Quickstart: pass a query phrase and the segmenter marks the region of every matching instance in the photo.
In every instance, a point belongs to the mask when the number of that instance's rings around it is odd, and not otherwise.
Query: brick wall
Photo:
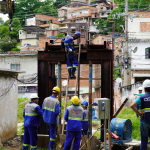
[[[50,33],[49,37],[50,36],[55,36],[59,33],[61,33],[57,30],[47,30],[46,32],[46,36],[47,38],[47,34]]]
[[[81,71],[80,78],[89,78],[89,65],[84,64],[82,65],[81,66],[81,70],[80,68]],[[67,66],[68,65],[64,64],[60,67],[62,68],[61,74],[62,78],[67,78],[68,74],[68,71]],[[89,80],[80,80],[80,86],[89,86]],[[70,80],[69,82],[69,86],[75,86],[76,84],[76,80]],[[62,82],[64,81],[63,79]]]
[[[140,22],[140,32],[150,32],[150,22]]]
[[[47,20],[47,21],[52,20],[54,24],[55,23],[58,24],[59,22],[58,21],[58,17],[54,17],[45,15],[35,14],[35,18],[39,20],[41,19],[42,21],[42,19]]]

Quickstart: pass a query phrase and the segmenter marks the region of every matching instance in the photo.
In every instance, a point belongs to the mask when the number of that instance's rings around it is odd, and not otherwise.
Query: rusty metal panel
[[[102,61],[101,64],[101,97],[104,98],[109,98],[110,100],[110,114],[112,120],[113,117],[113,113],[114,115],[113,108],[113,104],[114,106],[113,100],[114,102],[113,97],[113,73],[112,74],[113,70],[112,69],[113,61],[108,59],[106,60],[100,60]],[[101,139],[103,142],[104,138],[104,132],[102,129],[101,134]],[[101,124],[105,123],[104,122],[103,118],[101,121]],[[107,124],[106,126],[108,126]],[[112,55],[113,57],[113,54]]]
[[[65,52],[60,51],[62,52],[58,51],[57,52],[55,51],[51,51],[47,52],[43,51],[39,51],[38,54],[38,60],[51,60],[49,61],[53,60],[56,61],[54,60],[60,61],[64,61],[65,59]]]
[[[98,59],[112,59],[112,51],[110,50],[89,50],[91,51],[87,51],[87,59],[90,59],[88,60],[93,59],[95,59],[93,60]]]
[[[42,107],[43,101],[46,96],[48,96],[48,88],[49,90],[48,81],[48,71],[47,62],[45,61],[38,61],[38,88],[39,104],[42,109]],[[41,134],[48,134],[48,125],[44,123],[43,119],[41,119],[41,123],[39,128],[38,129],[38,133]]]
[[[38,61],[38,88],[39,104],[42,109],[43,100],[47,97],[51,95],[52,94],[51,92],[54,85],[55,87],[56,82],[55,77],[55,66],[54,64],[50,64],[50,62],[49,61],[41,60],[43,61],[39,60]],[[39,128],[38,129],[38,133],[41,134],[48,134],[48,125],[45,123],[44,123],[43,119],[41,119],[41,123]]]

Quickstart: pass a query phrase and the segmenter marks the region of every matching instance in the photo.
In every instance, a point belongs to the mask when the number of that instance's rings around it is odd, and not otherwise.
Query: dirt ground
[[[3,150],[19,150],[20,144],[20,136],[18,136],[16,135],[13,139],[8,141],[4,144],[3,145],[3,149],[1,150],[5,149]]]

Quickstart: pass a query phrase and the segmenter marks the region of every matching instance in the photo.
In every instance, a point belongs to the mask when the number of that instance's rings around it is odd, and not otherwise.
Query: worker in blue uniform
[[[73,96],[71,100],[73,104],[67,108],[65,113],[64,118],[67,123],[67,131],[65,143],[64,148],[63,150],[70,150],[73,139],[74,139],[73,148],[72,150],[79,150],[80,146],[81,135],[82,123],[82,122],[84,118],[84,113],[85,115],[83,108],[79,105],[79,101],[80,102],[78,97],[77,96]]]
[[[82,105],[83,111],[84,109],[85,115],[84,120],[82,122],[82,128],[85,136],[86,134],[87,136],[88,128],[88,115],[89,113],[87,109],[88,105],[88,102],[87,101],[83,101],[81,105]]]
[[[57,121],[57,116],[60,115],[60,104],[58,100],[56,99],[60,92],[60,88],[56,86],[56,88],[55,86],[52,90],[52,94],[51,96],[44,99],[42,107],[43,113],[43,118],[44,122],[49,124],[49,133],[50,137],[49,144],[49,150],[53,150],[54,149],[54,145],[56,137]]]
[[[140,150],[147,150],[148,138],[149,136],[150,138],[150,79],[149,81],[148,79],[143,82],[143,87],[145,91],[145,94],[137,98],[131,105],[131,107],[135,113],[136,113],[141,117],[140,124],[141,140],[141,145]],[[141,109],[140,111],[136,109],[136,105],[141,105]]]
[[[69,75],[70,80],[71,78],[75,78],[75,73],[77,66],[78,68],[78,63],[79,63],[77,59],[76,52],[73,45],[74,45],[73,40],[75,40],[79,38],[80,38],[81,34],[81,33],[77,31],[78,32],[75,32],[73,36],[71,35],[67,35],[66,37],[62,38],[62,42],[64,42],[65,47],[67,55],[67,67]]]
[[[24,122],[24,133],[23,146],[23,150],[27,150],[29,149],[29,145],[31,145],[31,150],[37,150],[37,141],[38,141],[37,137],[37,133],[38,131],[37,126],[41,125],[40,124],[41,117],[43,114],[41,109],[39,105],[38,104],[39,96],[38,98],[37,94],[31,94],[30,99],[31,99],[31,103],[30,101],[29,103],[25,105],[25,108],[23,112]]]

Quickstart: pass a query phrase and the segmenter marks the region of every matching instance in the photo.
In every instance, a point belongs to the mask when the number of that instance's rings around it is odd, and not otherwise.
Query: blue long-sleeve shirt
[[[48,123],[49,124],[57,124],[57,117],[60,113],[60,104],[58,100],[57,101],[56,97],[52,96],[49,97],[56,99],[56,103],[55,110],[45,108],[44,105],[44,100],[43,103],[42,108],[43,112],[43,116],[44,122]]]
[[[66,37],[62,38],[62,42],[63,41],[65,46],[67,50],[67,52],[69,48],[73,50],[74,49],[73,44],[73,36],[71,35],[68,36],[71,37],[66,39]]]
[[[25,112],[26,106],[23,112],[24,122],[24,126],[29,127],[39,126],[40,125],[41,117],[43,114],[43,113],[39,105],[38,104],[35,108],[35,113],[33,116],[32,114],[30,115],[27,114],[26,116]],[[32,104],[36,104],[33,102],[29,102],[28,106],[29,105]]]

